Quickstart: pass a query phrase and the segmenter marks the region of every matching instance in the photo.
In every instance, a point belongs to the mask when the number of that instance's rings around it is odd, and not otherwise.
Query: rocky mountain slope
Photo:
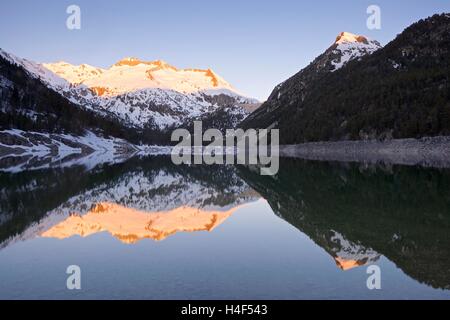
[[[284,144],[292,144],[315,141],[405,138],[414,138],[426,136],[450,135],[450,14],[442,14],[414,23],[382,49],[359,51],[364,55],[352,60],[354,49],[342,54],[339,61],[333,59],[332,54],[340,39],[324,54],[320,56],[310,65],[293,77],[276,88],[266,103],[242,122],[242,127],[264,128],[271,127],[280,129],[280,141]],[[350,39],[356,44],[364,38],[349,37],[344,34],[343,38]]]

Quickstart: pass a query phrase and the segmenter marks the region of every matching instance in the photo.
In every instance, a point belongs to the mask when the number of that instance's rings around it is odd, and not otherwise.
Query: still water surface
[[[0,174],[0,298],[13,299],[32,298],[67,299],[304,299],[391,299],[450,299],[450,170],[408,167],[365,167],[361,165],[283,160],[278,175],[274,177],[260,176],[257,170],[241,166],[174,166],[166,157],[152,157],[87,170],[82,166]],[[77,264],[81,269],[81,290],[67,290],[66,285],[66,267]],[[367,268],[370,264],[381,267],[381,290],[367,290]]]

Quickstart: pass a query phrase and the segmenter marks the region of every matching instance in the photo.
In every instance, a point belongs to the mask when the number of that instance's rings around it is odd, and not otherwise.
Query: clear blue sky
[[[204,0],[126,1],[86,0],[2,1],[0,9],[0,47],[19,56],[40,62],[66,61],[76,64],[85,63],[106,68],[123,57],[134,56],[147,60],[162,59],[178,67],[211,68],[244,93],[263,100],[268,96],[275,85],[289,77],[305,66],[332,43],[339,32],[347,31],[368,36],[386,44],[411,23],[435,13],[450,12],[450,0],[331,0],[327,1],[261,0],[230,0],[224,1]],[[66,7],[71,4],[80,5],[82,12],[82,30],[71,31],[66,28]],[[382,12],[382,29],[371,31],[366,28],[366,8],[371,4],[380,5]]]

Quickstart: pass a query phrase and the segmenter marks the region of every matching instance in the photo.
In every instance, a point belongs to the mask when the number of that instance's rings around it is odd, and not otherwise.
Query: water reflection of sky
[[[407,276],[392,263],[383,257],[376,262],[382,269],[382,291],[369,291],[366,286],[366,265],[346,271],[339,269],[330,255],[297,229],[274,215],[266,200],[260,200],[239,208],[212,231],[178,232],[161,241],[146,239],[130,244],[125,244],[107,232],[95,233],[87,237],[75,236],[63,239],[47,238],[40,237],[14,244],[0,251],[0,298],[136,298],[159,299],[242,299],[354,298],[450,298],[449,291],[436,290],[419,283]],[[82,291],[68,291],[66,287],[66,267],[73,264],[80,265],[82,272]]]

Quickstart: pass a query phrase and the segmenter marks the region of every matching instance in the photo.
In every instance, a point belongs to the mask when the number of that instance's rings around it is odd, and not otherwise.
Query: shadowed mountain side
[[[363,264],[376,259],[375,252],[384,255],[411,277],[435,288],[450,288],[450,209],[450,171],[434,169],[423,170],[413,167],[396,167],[385,169],[371,167],[365,168],[354,165],[344,165],[283,159],[277,176],[273,177],[261,176],[245,167],[240,167],[239,174],[246,182],[267,200],[276,214],[307,235],[334,257],[338,265],[344,269],[346,264],[340,265],[342,254],[349,254],[344,260],[356,256],[356,264]]]

